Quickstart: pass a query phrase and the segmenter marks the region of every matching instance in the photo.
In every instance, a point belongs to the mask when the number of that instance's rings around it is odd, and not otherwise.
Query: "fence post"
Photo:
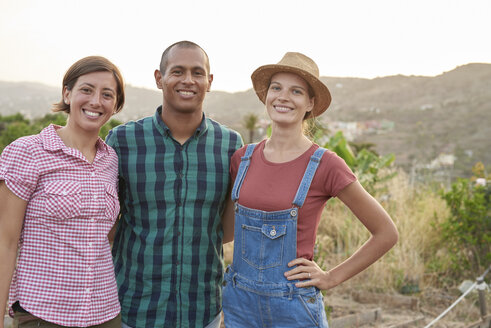
[[[484,281],[484,276],[481,276],[476,279],[477,284],[476,289],[478,290],[481,319],[484,321],[487,315],[487,308],[486,304],[485,291],[487,286],[485,282]]]

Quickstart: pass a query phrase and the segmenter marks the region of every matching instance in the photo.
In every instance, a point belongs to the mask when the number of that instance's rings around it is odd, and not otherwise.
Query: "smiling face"
[[[117,84],[112,72],[104,71],[90,73],[80,76],[70,90],[65,87],[63,94],[64,96],[64,102],[70,106],[70,112],[67,126],[78,131],[99,133],[100,128],[109,120],[116,110],[117,100]]]
[[[304,79],[297,75],[292,73],[280,72],[272,76],[265,102],[268,114],[272,121],[279,124],[301,124],[304,118],[306,113],[312,110],[314,103],[314,98],[309,96],[309,86]]]
[[[206,94],[210,89],[213,77],[209,72],[207,68],[207,60],[205,55],[202,50],[197,47],[183,47],[175,46],[169,51],[165,72],[155,71],[155,76],[157,87],[163,91],[163,110],[167,112],[182,113],[192,113],[201,112],[204,99]]]

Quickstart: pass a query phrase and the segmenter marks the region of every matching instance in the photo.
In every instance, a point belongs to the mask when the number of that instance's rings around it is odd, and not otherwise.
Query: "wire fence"
[[[436,318],[423,328],[428,328],[432,326],[442,318],[456,306],[467,295],[473,290],[476,289],[479,291],[479,297],[481,317],[484,320],[487,314],[486,304],[485,302],[484,291],[490,288],[485,283],[484,279],[487,274],[491,268],[491,264],[481,276],[477,277],[475,282],[452,304]]]

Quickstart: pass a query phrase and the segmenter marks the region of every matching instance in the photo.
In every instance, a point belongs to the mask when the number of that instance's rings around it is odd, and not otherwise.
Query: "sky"
[[[128,85],[156,89],[153,72],[158,67],[163,50],[176,41],[191,40],[203,47],[208,54],[214,79],[211,89],[231,92],[243,91],[251,88],[250,75],[259,66],[278,62],[287,51],[301,52],[315,60],[319,67],[321,76],[372,78],[397,74],[435,76],[471,62],[491,63],[491,0],[294,0],[219,0],[157,1],[135,0],[0,0],[0,81],[32,81],[60,87],[64,73],[76,60],[89,55],[101,55],[113,61],[120,69]]]

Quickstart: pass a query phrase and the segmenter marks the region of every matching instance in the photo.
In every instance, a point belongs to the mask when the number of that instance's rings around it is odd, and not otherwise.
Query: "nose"
[[[288,90],[284,89],[281,89],[278,94],[278,100],[283,101],[287,101],[288,99]]]
[[[102,94],[99,92],[94,92],[91,97],[89,103],[92,107],[96,107],[100,106],[101,102],[101,100]]]
[[[194,79],[193,75],[191,71],[188,71],[183,74],[183,82],[189,84],[193,84],[195,82]]]

